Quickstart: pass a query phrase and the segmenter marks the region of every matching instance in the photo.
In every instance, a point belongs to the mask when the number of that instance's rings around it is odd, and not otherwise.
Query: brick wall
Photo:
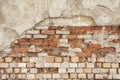
[[[69,80],[77,80],[86,79],[90,80],[97,79],[120,79],[120,26],[48,26],[38,26],[26,31],[21,35],[19,39],[15,40],[11,45],[11,47],[12,51],[6,56],[0,58],[0,79],[3,80]]]

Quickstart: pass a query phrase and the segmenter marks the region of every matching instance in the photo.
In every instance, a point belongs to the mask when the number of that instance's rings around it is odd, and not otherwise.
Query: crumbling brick
[[[120,50],[119,46],[120,40],[119,41],[120,30],[119,26],[67,26],[35,26],[35,27],[29,30],[28,30],[11,44],[11,52],[4,56],[6,57],[1,57],[0,60],[0,79],[3,80],[8,80],[6,79],[15,80],[66,80],[76,80],[91,79],[89,80],[96,79],[101,79],[101,80],[105,79],[105,80],[109,79],[113,80],[114,79],[120,79],[120,68],[119,70],[120,64],[120,58],[119,54]]]

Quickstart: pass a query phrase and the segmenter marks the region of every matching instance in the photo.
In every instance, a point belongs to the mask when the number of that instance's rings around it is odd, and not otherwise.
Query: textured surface
[[[26,31],[17,39],[11,44],[11,47],[12,51],[4,57],[0,57],[0,79],[5,80],[5,79],[16,80],[30,80],[45,80],[49,79],[56,80],[64,80],[73,79],[77,80],[84,79],[88,79],[90,80],[95,79],[104,80],[102,79],[109,80],[107,79],[113,80],[120,79],[120,26],[37,26],[35,27],[30,29]]]
[[[0,51],[8,51],[10,45],[12,41],[19,37],[19,35],[25,31],[26,30],[32,27],[37,23],[41,23],[42,21],[42,24],[47,23],[53,24],[54,23],[61,25],[63,25],[67,22],[68,24],[73,25],[73,24],[81,26],[82,25],[119,25],[120,23],[120,0],[60,0],[62,1],[56,0],[0,0]],[[78,16],[80,17],[76,19],[76,16]]]

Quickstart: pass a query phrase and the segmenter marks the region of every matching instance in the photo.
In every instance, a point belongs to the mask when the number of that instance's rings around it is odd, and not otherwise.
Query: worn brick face
[[[0,68],[8,68],[8,63],[0,63]]]
[[[41,39],[31,39],[30,38],[29,43],[34,43],[32,44],[37,43],[39,44],[44,42],[43,41],[42,39]]]
[[[97,52],[97,49],[93,47],[88,47],[90,48],[84,48],[82,49],[84,53],[85,52],[95,52],[93,53]]]
[[[63,61],[62,57],[55,57],[55,62],[62,62]]]
[[[54,57],[47,57],[45,58],[46,62],[54,62]]]
[[[77,35],[73,34],[69,35],[68,34],[68,39],[76,39],[77,37]]]
[[[24,39],[19,39],[17,40],[19,44],[20,43],[27,43],[28,41],[28,39],[26,39],[22,38]]]
[[[77,53],[77,56],[80,57],[90,57],[91,55],[92,54],[88,52],[85,52],[81,53]]]
[[[86,79],[90,80],[94,79],[94,80],[98,79],[103,80],[103,79],[108,80],[108,79],[115,80],[117,79],[120,80],[120,62],[120,54],[119,56],[120,50],[120,44],[119,46],[120,40],[120,26],[37,26],[33,28],[29,30],[28,30],[11,44],[11,50],[12,51],[7,54],[5,52],[5,56],[1,57],[0,58],[0,80],[8,80],[6,79],[15,80],[82,80]]]
[[[114,39],[113,42],[116,43],[120,43],[120,39]]]
[[[72,57],[71,60],[71,62],[79,62],[79,57]]]
[[[22,60],[24,62],[29,62],[29,57],[23,57]]]
[[[14,73],[20,73],[20,68],[15,68],[14,71]]]
[[[56,32],[53,30],[43,30],[42,29],[41,34],[54,34]]]
[[[99,44],[89,44],[89,47],[96,48],[101,48],[101,45]]]
[[[83,39],[71,39],[73,40],[69,40],[70,47],[74,47],[72,48],[76,47],[80,47],[82,42],[83,42]]]
[[[5,60],[5,62],[12,62],[13,58],[9,57],[6,57]]]
[[[115,48],[113,47],[106,47],[99,49],[99,52],[107,53],[111,52],[115,52]]]
[[[29,47],[26,47],[22,48],[24,47],[20,47],[18,48],[14,48],[13,51],[17,53],[18,52],[24,53],[28,52]]]

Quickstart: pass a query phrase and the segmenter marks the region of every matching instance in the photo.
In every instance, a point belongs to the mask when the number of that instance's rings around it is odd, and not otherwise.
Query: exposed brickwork
[[[120,79],[120,26],[53,26],[47,27],[49,26],[38,27],[38,26],[34,28],[26,31],[21,37],[11,44],[12,53],[11,51],[7,56],[3,57],[0,58],[0,79],[3,80],[9,80],[7,79],[14,80],[69,80],[67,79],[73,80],[77,80],[86,79],[90,80],[97,79],[105,79],[103,80],[110,79]]]

